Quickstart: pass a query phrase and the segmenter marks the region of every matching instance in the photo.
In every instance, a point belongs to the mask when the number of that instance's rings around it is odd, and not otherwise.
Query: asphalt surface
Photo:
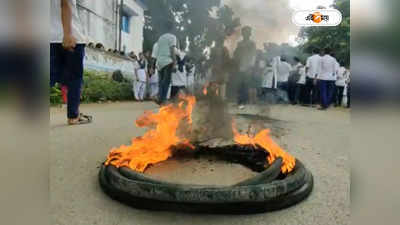
[[[160,225],[164,224],[185,225],[216,224],[237,225],[241,224],[252,225],[311,225],[318,224],[323,225],[350,224],[350,179],[349,154],[350,112],[343,109],[331,109],[327,111],[319,111],[315,109],[293,106],[275,106],[268,110],[269,119],[263,125],[270,126],[277,142],[305,164],[312,171],[315,181],[314,191],[307,200],[293,207],[276,212],[244,216],[187,214],[172,212],[155,212],[131,208],[112,200],[101,191],[97,180],[98,168],[111,148],[130,143],[130,138],[142,135],[145,130],[135,127],[134,120],[146,110],[153,110],[158,107],[152,103],[131,103],[124,103],[83,105],[80,110],[94,116],[94,122],[88,125],[74,126],[67,126],[65,108],[50,108],[50,158],[51,162],[50,173],[51,208],[52,224],[59,225]],[[228,185],[255,175],[243,166],[204,159],[194,159],[182,161],[171,160],[152,167],[147,173],[158,178],[183,183]],[[253,105],[240,112],[232,108],[232,113],[246,114],[250,115],[268,113]],[[253,118],[249,116],[242,120],[242,124]]]

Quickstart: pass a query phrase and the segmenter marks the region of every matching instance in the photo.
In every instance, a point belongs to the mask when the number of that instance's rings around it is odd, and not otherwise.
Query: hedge
[[[134,100],[132,89],[132,82],[125,79],[119,82],[112,80],[108,74],[101,73],[88,71],[85,70],[83,80],[83,89],[81,99],[82,103],[90,103],[102,101],[125,101]],[[50,88],[50,104],[56,105],[58,104],[62,104],[62,96],[60,86]]]

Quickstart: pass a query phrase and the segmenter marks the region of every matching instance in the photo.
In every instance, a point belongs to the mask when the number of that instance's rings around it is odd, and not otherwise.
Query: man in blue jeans
[[[331,105],[333,97],[336,79],[337,79],[337,74],[338,68],[339,70],[338,64],[336,59],[330,55],[331,53],[331,49],[327,48],[322,52],[321,64],[320,68],[320,72],[317,77],[318,81],[318,85],[320,90],[321,100],[321,106],[318,110],[326,110]]]
[[[51,32],[50,55],[50,86],[54,86],[56,83],[60,83],[68,87],[67,102],[67,116],[69,125],[75,125],[89,123],[93,120],[91,116],[84,115],[79,112],[81,90],[83,79],[83,62],[85,51],[85,38],[83,34],[81,25],[76,5],[76,0],[53,0],[51,3]]]
[[[167,31],[164,35],[161,36],[157,42],[157,53],[156,57],[157,63],[157,67],[159,71],[159,98],[158,103],[161,105],[166,103],[168,91],[170,87],[171,81],[171,76],[175,69],[176,61],[176,56],[177,38],[173,33],[175,25],[173,21],[167,21],[165,26]]]
[[[308,58],[306,62],[306,82],[304,91],[305,101],[305,106],[311,106],[320,102],[319,93],[319,89],[317,85],[317,77],[320,72],[321,60],[321,52],[319,49],[315,48],[312,52],[313,55]]]

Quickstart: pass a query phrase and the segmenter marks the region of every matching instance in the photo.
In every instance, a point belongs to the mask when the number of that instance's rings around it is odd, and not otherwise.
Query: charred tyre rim
[[[301,161],[296,160],[296,165],[292,172],[286,175],[281,174],[280,169],[283,160],[279,158],[266,168],[260,170],[261,159],[265,162],[266,157],[262,155],[266,152],[261,150],[241,151],[237,154],[232,155],[232,151],[226,151],[216,150],[208,151],[204,149],[198,152],[209,154],[215,153],[223,159],[240,163],[252,169],[260,172],[258,175],[235,185],[222,187],[202,185],[187,185],[164,182],[126,168],[117,168],[113,166],[108,166],[102,165],[99,174],[99,182],[104,192],[114,199],[134,207],[142,209],[169,211],[176,211],[196,213],[231,214],[244,214],[259,213],[277,210],[289,207],[300,202],[309,196],[313,188],[313,176],[304,166]]]

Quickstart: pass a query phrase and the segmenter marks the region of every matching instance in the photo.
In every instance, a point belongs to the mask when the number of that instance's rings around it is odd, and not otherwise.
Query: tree
[[[217,6],[220,4],[220,0],[204,0],[200,1],[196,0],[163,0],[161,1],[148,1],[148,9],[145,13],[145,22],[144,33],[145,41],[144,48],[147,49],[156,41],[161,34],[165,32],[163,29],[165,20],[169,20],[175,22],[176,26],[176,35],[181,42],[185,42],[185,40],[189,38],[189,42],[195,46],[199,44],[199,38],[205,33],[211,9]]]
[[[222,39],[226,39],[226,37],[231,36],[235,31],[241,24],[240,22],[240,18],[236,18],[235,19],[233,10],[228,6],[224,5],[217,10],[215,18],[210,18],[209,21],[207,33],[205,38],[207,39],[208,44],[209,44],[216,40]]]
[[[168,20],[170,21],[174,21],[174,18],[171,9],[169,1],[165,0],[161,0],[159,1],[147,1],[146,4],[148,8],[145,12],[145,18],[144,31],[143,29],[144,36],[143,49],[144,51],[152,49],[153,45],[158,39],[163,32],[164,23]]]
[[[220,7],[220,0],[164,0],[162,1],[148,1],[148,9],[145,14],[144,39],[143,49],[146,50],[152,49],[153,44],[157,41],[160,35],[164,32],[163,27],[166,20],[174,21],[176,25],[176,33],[177,37],[180,41],[181,47],[186,47],[186,42],[188,42],[189,53],[195,60],[199,64],[206,59],[205,54],[205,50],[211,47],[218,38],[225,38],[233,33],[236,28],[240,25],[240,20],[233,17],[233,10],[227,6]],[[212,14],[217,8],[216,17],[213,17]]]
[[[348,66],[350,65],[350,0],[336,0],[333,7],[337,9],[342,12],[343,18],[342,22],[339,26],[333,27],[312,27],[302,28],[299,34],[299,39],[304,43],[301,47],[304,52],[311,53],[312,49],[317,48],[322,49],[328,47],[332,49],[338,60],[341,65]]]

